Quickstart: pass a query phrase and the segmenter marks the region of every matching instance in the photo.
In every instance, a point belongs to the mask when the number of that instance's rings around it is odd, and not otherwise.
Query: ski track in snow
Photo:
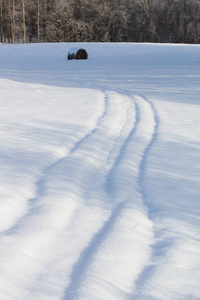
[[[128,100],[124,122],[118,130],[118,134],[112,138],[112,142],[107,147],[104,153],[92,148],[93,140],[99,141],[99,146],[103,148],[106,146],[106,140],[101,140],[112,123],[109,119],[111,115],[111,111],[116,103],[112,104],[111,95],[105,92],[104,101],[104,111],[97,121],[95,127],[88,133],[78,141],[74,145],[67,153],[52,164],[46,167],[41,178],[36,182],[36,197],[29,200],[30,205],[28,213],[24,216],[10,229],[2,234],[12,239],[13,236],[17,237],[30,221],[33,216],[37,215],[37,225],[35,230],[37,231],[38,222],[46,216],[40,207],[39,202],[48,196],[48,181],[56,168],[64,166],[66,169],[72,158],[74,159],[72,170],[75,172],[79,163],[78,157],[84,153],[83,157],[88,154],[89,157],[95,155],[96,163],[99,164],[98,168],[103,168],[108,172],[103,175],[102,184],[102,198],[106,197],[102,208],[106,205],[106,212],[104,218],[100,220],[98,225],[85,240],[79,251],[76,261],[71,262],[68,267],[70,270],[68,283],[62,299],[65,300],[76,300],[80,299],[80,291],[87,290],[87,295],[85,299],[91,299],[90,290],[92,291],[92,282],[90,272],[93,268],[99,268],[98,263],[95,267],[96,262],[102,257],[109,247],[110,251],[115,251],[115,240],[118,235],[114,229],[119,226],[122,227],[126,219],[126,215],[130,205],[134,205],[134,197],[142,198],[138,200],[148,218],[150,215],[150,208],[146,199],[144,178],[145,174],[145,167],[149,151],[156,138],[158,122],[150,102],[143,97],[136,95],[114,94],[118,97],[126,97]],[[121,297],[115,299],[130,299],[135,292],[140,293],[140,287],[145,284],[145,279],[149,271],[148,267],[144,268],[148,262],[139,257],[140,264],[137,271],[134,270],[135,262],[132,262],[133,269],[129,274],[127,291],[122,289],[121,293]],[[58,229],[61,236],[68,226],[72,226],[76,220],[77,213],[81,214],[81,212],[87,204],[86,200],[92,196],[92,183],[84,178],[85,169],[80,169],[80,180],[85,181],[83,186],[84,192],[82,195],[84,202],[81,207],[78,203],[74,206],[73,213],[68,220],[64,221],[63,225]],[[35,279],[28,284],[31,291],[34,285],[38,285],[38,294],[40,290],[39,285],[40,280],[48,274],[43,269],[42,273],[37,271],[35,275]],[[43,263],[47,271],[51,267],[51,260]],[[133,157],[126,157],[126,151],[128,154],[133,147]],[[147,130],[147,136],[146,140],[139,137]],[[136,158],[133,169],[127,165]],[[132,227],[139,227],[139,222],[136,218]],[[150,245],[146,245],[148,249],[148,261],[150,258]],[[141,196],[131,195],[136,189]],[[132,293],[133,285],[137,278],[138,282]],[[72,175],[71,184],[76,185]],[[101,296],[97,296],[95,299],[102,299]],[[136,213],[133,209],[133,219]],[[90,223],[90,217],[85,221]],[[37,293],[32,299],[37,299]],[[125,189],[128,190],[123,197]],[[149,121],[145,118],[149,115]],[[102,158],[97,156],[103,154]],[[95,152],[96,150],[98,154],[96,157]],[[34,234],[34,227],[31,232]],[[91,145],[89,150],[87,145]],[[122,173],[124,177],[120,178]],[[146,251],[145,248],[140,251]],[[133,112],[135,112],[135,121],[134,116]],[[101,199],[99,203],[103,203]]]
[[[48,178],[51,174],[54,168],[55,168],[60,164],[74,152],[86,139],[96,131],[96,127],[98,127],[100,123],[102,118],[105,116],[106,112],[106,97],[105,99],[105,109],[102,115],[97,120],[95,128],[93,129],[78,141],[74,143],[74,144],[71,148],[71,150],[65,149],[64,152],[65,152],[63,156],[48,166],[44,169],[43,174],[37,181],[35,184],[36,194],[37,195],[33,198],[29,199],[29,209],[28,213],[24,216],[22,216],[12,228],[6,230],[5,232],[1,233],[1,235],[11,235],[17,233],[17,232],[23,225],[27,220],[32,215],[39,213],[38,209],[37,204],[40,198],[44,197],[46,193],[46,183],[48,182]]]
[[[136,286],[136,289],[131,298],[131,300],[151,300],[160,299],[157,297],[161,297],[162,293],[158,296],[152,296],[148,293],[150,289],[151,290],[155,280],[155,277],[161,277],[162,272],[165,268],[166,262],[169,258],[172,252],[177,246],[179,242],[175,240],[172,231],[170,235],[166,234],[166,230],[170,232],[170,229],[160,227],[156,218],[157,218],[155,208],[148,199],[148,194],[146,190],[145,177],[145,171],[150,151],[157,139],[159,134],[159,127],[160,121],[159,116],[151,101],[148,100],[145,96],[141,95],[136,96],[140,98],[149,103],[155,123],[154,127],[154,131],[152,133],[152,138],[149,143],[144,152],[143,157],[141,161],[139,174],[138,179],[138,184],[139,190],[142,195],[144,203],[148,210],[148,215],[153,225],[154,241],[151,246],[151,256],[146,264],[135,282]],[[200,298],[190,294],[183,296],[179,290],[179,293],[168,290],[168,285],[163,292],[163,299],[183,299],[192,299],[197,300]]]
[[[120,158],[123,153],[123,147],[124,149],[128,139],[128,136],[127,138],[125,142],[124,142],[122,146],[120,144],[120,138],[123,132],[126,128],[130,120],[131,116],[131,110],[134,105],[134,111],[135,109],[135,104],[133,104],[133,99],[129,96],[128,96],[130,99],[130,104],[127,110],[126,115],[126,120],[123,126],[119,135],[120,136],[117,136],[115,141],[113,145],[113,147],[108,155],[107,162],[108,163],[110,163],[112,161],[112,157],[114,152],[114,149],[121,146],[120,153],[118,157],[113,164],[113,165],[110,171],[109,170],[109,174],[111,173],[113,169],[117,162]],[[129,134],[130,135],[131,135],[133,130],[134,130],[135,126],[133,126],[133,128]],[[131,122],[134,122],[132,119]],[[109,177],[109,176],[110,175],[106,176]]]
[[[74,265],[70,276],[70,283],[66,290],[64,294],[63,300],[72,300],[79,299],[79,290],[81,286],[83,280],[88,268],[89,268],[91,263],[102,244],[103,242],[111,232],[115,223],[123,208],[125,204],[125,202],[121,202],[113,209],[108,219],[104,223],[100,230],[94,234],[91,240],[85,249],[82,251],[80,256],[78,260]]]
[[[117,168],[120,163],[120,162],[123,158],[123,156],[129,143],[137,128],[137,124],[139,123],[138,116],[139,116],[138,111],[138,107],[136,102],[135,101],[135,106],[136,116],[135,123],[134,123],[132,128],[128,136],[123,144],[122,144],[119,155],[118,156],[114,162],[113,166],[112,167],[109,171],[107,175],[106,185],[106,189],[109,194],[109,189],[110,181],[113,178]],[[124,124],[124,128],[125,126],[127,124]],[[117,137],[116,144],[118,139]],[[109,157],[111,154],[110,152]],[[133,102],[133,99],[132,100]]]
[[[143,198],[145,203],[148,207],[150,216],[151,214],[151,208],[149,204],[146,200],[148,196],[146,193],[145,182],[144,183],[145,169],[146,165],[149,153],[149,152],[151,149],[156,140],[158,135],[159,119],[159,118],[153,106],[153,105],[146,97],[142,96],[139,95],[140,98],[149,103],[154,120],[155,124],[154,126],[154,130],[152,134],[152,137],[144,152],[143,158],[142,158],[140,166],[140,173],[138,179],[138,186],[140,187],[140,191],[143,195]],[[150,217],[151,219],[151,216]]]
[[[5,232],[2,236],[8,236],[10,241],[12,242],[12,236],[16,238],[26,227],[26,226],[30,221],[33,216],[37,215],[37,224],[44,217],[43,213],[38,206],[38,202],[42,200],[43,197],[48,196],[48,190],[45,188],[48,183],[48,179],[55,168],[69,160],[71,156],[76,155],[80,151],[83,146],[84,149],[84,144],[90,144],[90,139],[96,136],[98,137],[99,131],[101,131],[101,125],[105,118],[109,119],[109,115],[108,113],[109,107],[108,103],[109,101],[109,97],[105,95],[105,109],[101,117],[97,121],[96,126],[90,133],[85,135],[82,139],[77,142],[68,154],[47,167],[45,169],[43,173],[44,174],[36,183],[36,187],[37,193],[35,198],[29,200],[30,204],[29,210],[27,214],[20,219],[13,227]],[[78,283],[81,279],[84,274],[84,268],[81,267],[89,265],[97,250],[103,241],[112,229],[113,225],[123,208],[125,202],[121,202],[112,208],[110,215],[106,221],[102,223],[102,227],[96,232],[94,232],[87,246],[83,249],[79,258],[74,264],[73,269],[70,276],[71,278],[71,282],[65,293],[65,299],[68,299],[68,295],[74,288]],[[131,117],[128,112],[130,109],[130,103],[127,108],[127,112],[125,122],[119,130],[119,136],[113,138],[113,142],[109,148],[105,158],[103,162],[107,161],[108,167],[109,169],[112,160],[110,156],[114,157],[114,148],[119,148],[120,138],[122,134],[126,129],[126,123],[132,122],[132,120],[127,121],[128,116]],[[130,134],[132,135],[132,129],[131,131],[124,134],[129,136],[125,138],[125,142],[122,147],[121,150],[117,149],[116,153],[120,150],[120,154],[115,154],[117,156],[116,160],[118,161],[121,156],[124,149],[124,144],[126,145]],[[78,268],[80,272],[80,266],[83,271],[79,273],[77,278]],[[38,274],[36,277],[39,278],[43,278],[43,276]],[[34,233],[34,227],[31,232]],[[113,164],[116,164],[115,159]],[[109,120],[109,127],[111,123]],[[76,163],[75,166],[76,169]]]
[[[95,128],[89,133],[85,135],[86,136],[81,139],[81,140],[77,142],[71,150],[69,154],[69,155],[76,151],[81,145],[83,142],[87,141],[88,137],[89,139],[91,135],[95,134],[95,133],[98,129],[98,128],[100,125],[102,120],[105,116],[107,112],[108,108],[108,98],[104,93],[104,111],[103,113],[97,121]]]
[[[117,200],[113,206],[113,208],[109,217],[104,223],[100,230],[94,234],[90,242],[82,252],[78,260],[74,266],[71,275],[71,281],[64,294],[63,300],[72,300],[81,299],[79,292],[85,290],[89,290],[88,285],[90,286],[90,281],[84,288],[84,282],[87,282],[87,275],[90,271],[90,267],[98,260],[99,251],[100,253],[102,248],[104,252],[104,246],[102,247],[110,237],[115,226],[121,223],[121,219],[125,218],[123,210],[127,209],[126,207],[132,200],[129,193],[125,198],[117,199],[115,191],[109,187],[112,182],[117,180],[115,177],[121,168],[119,164],[123,164],[124,157],[126,156],[126,149],[133,146],[135,139],[134,135],[140,135],[141,123],[144,131],[149,124],[145,119],[141,120],[140,114],[141,115],[143,109],[141,103],[145,103],[146,109],[151,116],[150,118],[150,122],[155,121],[154,112],[150,103],[146,99],[136,96],[135,104],[136,118],[129,133],[121,147],[120,151],[108,173],[106,176],[106,184],[105,188],[106,192],[112,200]],[[145,166],[149,151],[156,138],[156,132],[158,124],[155,122],[155,126],[153,126],[148,139],[144,144],[137,166],[138,169],[136,179],[137,182],[133,183],[134,188],[134,184],[143,198],[141,199],[148,208],[145,200],[146,196],[142,191],[141,186],[144,187]],[[131,292],[128,293],[124,292],[121,299],[129,299],[131,296]],[[139,281],[141,285],[144,270],[139,274],[135,275],[141,279]],[[94,299],[91,296],[91,298],[88,291],[85,299]],[[117,137],[113,147],[115,147],[120,137]],[[134,283],[135,278],[133,278],[130,288]],[[103,299],[100,297],[96,296],[95,299]],[[123,131],[126,125],[126,121],[122,130]],[[109,157],[113,150],[108,154],[108,155]],[[129,179],[134,181],[134,177]],[[120,187],[117,191],[120,193]],[[110,246],[112,250],[112,241]],[[135,228],[138,224],[136,222]]]
[[[140,164],[138,180],[138,184],[139,190],[142,195],[144,203],[148,209],[149,220],[150,219],[153,223],[153,217],[152,215],[153,211],[151,207],[151,205],[148,201],[148,194],[146,193],[145,180],[145,170],[148,158],[149,152],[151,149],[157,138],[158,134],[159,122],[159,118],[157,113],[154,108],[152,103],[145,97],[141,95],[138,95],[140,98],[149,103],[154,119],[155,124],[154,126],[154,130],[152,133],[152,137],[144,152],[143,157]],[[138,299],[144,299],[144,296],[139,296],[142,292],[145,285],[147,279],[149,280],[153,273],[153,271],[156,267],[156,263],[154,264],[150,263],[152,264],[147,264],[140,274],[139,274],[138,278],[136,282],[136,286],[137,294],[133,299],[137,300]],[[151,258],[156,257],[156,256],[157,250],[156,252],[157,246],[159,249],[159,245],[156,243],[152,245],[152,253]],[[155,231],[154,233],[154,239],[155,237]]]
[[[121,213],[125,204],[126,204],[124,200],[116,205],[114,205],[108,218],[103,224],[99,231],[94,233],[94,234],[86,248],[82,251],[78,261],[74,264],[72,272],[70,277],[71,279],[70,283],[66,290],[64,295],[63,300],[67,300],[68,299],[73,300],[78,299],[79,295],[79,290],[82,281],[93,259],[104,241],[110,234],[117,219]],[[133,105],[132,98],[127,110],[125,123],[122,127],[120,132],[113,144],[112,147],[107,156],[107,164],[111,164],[111,158],[113,151],[114,153],[114,148],[119,148],[120,140],[123,131],[125,131],[127,124],[131,121],[133,127],[119,150],[119,153],[116,158],[113,162],[111,169],[106,176],[106,183],[109,177],[111,177],[110,173],[111,174],[122,156],[129,139],[132,135],[135,127],[133,120],[129,120],[130,114],[129,110]],[[94,135],[97,129],[94,129]],[[108,101],[107,97],[105,97],[107,100]]]
[[[51,44],[18,46],[1,45],[1,124],[0,129],[2,146],[1,151],[2,169],[1,201],[0,266],[0,300],[171,300],[195,300],[200,299],[198,286],[199,270],[199,161],[199,45],[167,45],[116,43],[80,44],[88,49],[89,61],[66,61],[66,48],[71,44]]]
[[[90,290],[90,268],[94,266],[100,254],[101,257],[106,249],[107,242],[111,250],[114,246],[111,238],[116,239],[115,227],[119,226],[124,222],[129,205],[134,205],[134,197],[140,197],[136,195],[132,196],[132,192],[137,191],[142,196],[139,202],[148,218],[151,218],[150,214],[151,210],[148,204],[144,180],[146,163],[150,149],[156,139],[158,126],[158,119],[151,103],[143,97],[138,95],[129,95],[124,91],[121,93],[114,92],[104,92],[104,110],[101,116],[97,119],[96,124],[93,129],[79,140],[75,142],[71,149],[65,149],[61,157],[45,168],[42,175],[35,184],[36,188],[36,193],[35,197],[29,200],[29,209],[26,215],[21,217],[12,227],[1,234],[2,237],[8,236],[11,242],[13,237],[17,238],[36,215],[37,226],[31,229],[33,234],[41,220],[49,215],[49,221],[51,221],[51,212],[53,206],[49,212],[45,211],[45,203],[40,202],[49,195],[48,186],[51,182],[55,168],[71,168],[71,172],[78,173],[79,155],[83,157],[88,156],[93,158],[99,169],[105,169],[107,173],[103,174],[102,185],[102,194],[105,199],[102,209],[105,205],[107,211],[97,227],[84,242],[83,248],[81,245],[79,256],[77,256],[77,260],[71,263],[68,283],[62,300],[79,300],[80,292],[86,281],[86,289]],[[58,235],[65,231],[68,226],[72,226],[76,220],[76,215],[86,208],[83,207],[87,204],[87,199],[91,197],[92,183],[84,178],[85,171],[84,168],[80,170],[80,180],[84,181],[83,190],[80,195],[86,203],[81,204],[82,206],[77,202],[74,206],[71,216],[66,220],[63,219],[63,224],[59,229]],[[113,110],[115,106],[114,101],[112,104],[112,97],[126,98],[127,106],[121,114],[125,113],[124,120],[115,133],[111,139],[109,136],[103,139],[107,132],[112,129],[112,124]],[[122,290],[120,299],[129,299],[132,294],[132,288],[137,277],[138,279],[136,290],[140,294],[140,287],[145,284],[145,279],[149,271],[149,267],[143,267],[148,263],[144,261],[137,272],[130,274],[128,292]],[[45,278],[46,271],[37,271],[34,276],[36,278],[28,284],[30,289],[39,282],[41,278]],[[46,270],[50,269],[51,261],[44,262]],[[132,157],[126,157],[126,152],[129,153],[132,147],[133,153]],[[98,141],[100,150],[91,148]],[[72,176],[71,185],[76,186],[75,177]],[[135,159],[134,166],[129,167],[129,163]],[[133,227],[138,226],[139,222],[136,218]],[[145,132],[147,133],[147,138],[142,138]],[[71,159],[73,159],[73,166],[71,166]],[[120,112],[115,112],[116,117]],[[88,149],[88,145],[92,146]],[[124,192],[127,188],[128,192]]]

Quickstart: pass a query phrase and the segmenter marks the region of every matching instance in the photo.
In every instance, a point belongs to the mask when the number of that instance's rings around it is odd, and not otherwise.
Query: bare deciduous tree
[[[43,42],[102,41],[125,41],[141,42],[200,43],[200,0],[92,0],[24,0],[20,1],[12,0],[0,0],[0,5],[1,41],[13,42],[18,41],[29,42],[39,41]]]
[[[23,20],[23,40],[25,44],[27,42],[26,33],[26,23],[25,8],[25,0],[22,0],[22,6]]]
[[[2,44],[3,41],[3,13],[2,0],[0,0],[0,33],[1,35],[0,40]]]
[[[37,28],[38,36],[37,39],[38,37],[38,42],[40,42],[40,0],[37,0]]]

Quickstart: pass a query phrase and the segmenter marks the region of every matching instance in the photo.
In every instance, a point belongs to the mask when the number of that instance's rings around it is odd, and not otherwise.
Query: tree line
[[[47,42],[147,42],[174,43],[200,43],[200,0],[0,0],[0,41],[8,43]]]

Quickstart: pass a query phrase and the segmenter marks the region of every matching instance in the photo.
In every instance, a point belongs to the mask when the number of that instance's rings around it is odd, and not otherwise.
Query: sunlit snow
[[[200,45],[192,45],[104,43],[0,45],[0,206],[0,300],[185,300],[200,300],[200,71]],[[88,50],[88,60],[67,60],[68,49],[78,47]]]

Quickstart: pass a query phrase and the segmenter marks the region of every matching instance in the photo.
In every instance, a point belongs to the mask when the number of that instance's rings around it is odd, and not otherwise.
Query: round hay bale
[[[70,48],[68,52],[68,60],[75,59],[86,59],[88,58],[88,54],[87,54],[86,50],[81,48],[82,49],[76,48]]]
[[[85,49],[79,49],[76,54],[76,59],[87,59],[88,57],[88,55]]]

